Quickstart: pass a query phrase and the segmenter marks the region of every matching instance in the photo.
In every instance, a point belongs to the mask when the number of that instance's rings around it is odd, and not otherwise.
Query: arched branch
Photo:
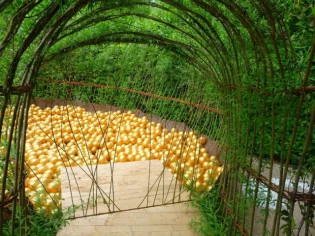
[[[37,1],[31,1],[28,3],[26,3],[17,10],[17,12],[13,17],[11,21],[9,29],[6,35],[0,44],[0,57],[1,57],[6,47],[12,39],[15,36],[23,22],[26,17],[27,14],[32,10],[39,4],[43,1],[41,0]],[[13,2],[12,1],[8,1],[8,3],[3,3],[5,4],[9,4],[4,7],[6,7]],[[3,1],[6,2],[6,0]]]

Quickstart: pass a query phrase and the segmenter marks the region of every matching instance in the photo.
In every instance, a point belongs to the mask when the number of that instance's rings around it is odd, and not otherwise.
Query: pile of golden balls
[[[80,107],[74,106],[58,106],[43,109],[32,104],[29,113],[28,126],[26,138],[25,160],[27,164],[28,176],[26,180],[26,192],[32,202],[40,201],[48,211],[56,205],[60,205],[61,192],[60,179],[60,167],[67,167],[104,164],[111,162],[126,162],[159,159],[169,171],[181,182],[188,187],[192,187],[199,191],[209,190],[223,170],[215,156],[210,156],[208,150],[204,148],[207,138],[203,136],[199,137],[192,131],[188,132],[179,132],[175,127],[170,130],[163,128],[162,124],[149,121],[147,117],[138,117],[130,111],[124,113],[120,111],[100,112],[91,113]]]

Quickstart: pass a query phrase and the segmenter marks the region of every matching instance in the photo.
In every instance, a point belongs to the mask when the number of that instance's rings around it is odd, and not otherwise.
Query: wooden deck
[[[66,236],[70,235],[77,236],[81,235],[84,236],[97,236],[101,235],[116,236],[196,236],[188,226],[189,222],[195,217],[197,217],[196,209],[188,208],[186,203],[181,203],[164,206],[160,206],[123,212],[113,213],[102,215],[79,218],[74,220],[70,220],[68,225],[59,232],[58,232],[57,236]]]
[[[157,160],[147,161],[120,163],[92,166],[65,168],[61,170],[63,208],[75,205],[77,206],[74,216],[80,218],[69,221],[69,225],[64,228],[57,234],[58,236],[69,235],[125,235],[140,236],[145,235],[156,236],[160,235],[166,236],[170,235],[179,236],[192,236],[195,234],[187,227],[192,218],[197,216],[196,210],[192,208],[188,208],[186,203],[175,203],[189,200],[189,193],[185,191],[180,184],[167,169],[163,169],[163,165]],[[112,172],[114,173],[113,178],[110,177]]]

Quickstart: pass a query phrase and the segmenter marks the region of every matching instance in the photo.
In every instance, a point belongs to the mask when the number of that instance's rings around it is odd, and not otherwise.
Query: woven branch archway
[[[260,182],[267,187],[267,203],[263,207],[268,213],[270,198],[274,190],[278,193],[274,215],[263,214],[262,231],[266,231],[267,225],[271,224],[270,231],[271,235],[279,234],[283,225],[288,236],[293,232],[301,233],[300,228],[305,226],[305,235],[309,235],[312,225],[314,206],[314,166],[309,164],[305,171],[305,163],[311,159],[315,113],[312,91],[314,91],[312,67],[314,59],[315,49],[314,39],[310,45],[310,49],[305,68],[299,68],[295,52],[282,17],[281,11],[273,1],[267,3],[263,0],[240,3],[236,1],[204,1],[200,0],[184,1],[128,1],[108,2],[94,1],[93,4],[85,0],[60,2],[54,1],[50,3],[40,0],[24,3],[20,6],[14,6],[8,1],[0,4],[0,12],[10,11],[14,13],[10,24],[5,29],[6,34],[1,38],[0,53],[1,58],[8,58],[13,47],[13,54],[8,61],[0,60],[6,66],[2,71],[2,106],[0,124],[2,132],[5,128],[4,123],[6,109],[10,103],[19,108],[14,111],[4,159],[5,161],[2,183],[0,218],[4,217],[4,208],[6,183],[11,147],[15,143],[17,149],[14,191],[14,196],[24,200],[23,184],[24,170],[25,135],[32,88],[42,64],[47,63],[56,57],[82,46],[109,43],[127,43],[156,44],[182,56],[204,74],[217,88],[221,95],[220,104],[224,114],[225,134],[220,140],[226,144],[224,155],[226,169],[220,183],[220,191],[223,197],[222,204],[231,204],[232,208],[226,207],[224,212],[231,215],[231,225],[236,225],[238,229],[251,235],[254,234],[255,220],[258,214],[255,206],[259,199]],[[140,18],[152,22],[152,26],[161,25],[165,30],[157,33],[150,29],[124,28],[114,21],[134,17]],[[286,182],[293,156],[299,156],[293,177],[295,183],[289,191]],[[300,223],[295,222],[294,213],[298,211],[296,201],[302,201],[304,205],[301,211],[303,216]],[[278,185],[273,182],[275,158],[280,161],[280,172]],[[306,129],[302,148],[296,147],[297,132]],[[299,191],[298,184],[302,180],[309,182],[308,190]],[[86,29],[100,30],[88,38],[82,37]],[[117,29],[110,27],[100,27],[99,23],[117,24]],[[239,203],[249,204],[252,208],[246,212]],[[248,196],[252,178],[254,181],[253,194]],[[155,9],[160,14],[154,15],[148,9]],[[166,29],[170,30],[174,33],[171,39]],[[234,228],[230,226],[229,234],[235,233]],[[17,34],[22,27],[26,33]],[[264,173],[265,165],[271,169]],[[257,26],[256,21],[260,22],[264,27]],[[250,221],[245,217],[250,212]],[[12,199],[16,207],[16,197]],[[283,203],[284,197],[289,202]],[[308,122],[302,123],[302,118]],[[243,182],[242,177],[248,177]],[[192,103],[199,101],[188,101]]]

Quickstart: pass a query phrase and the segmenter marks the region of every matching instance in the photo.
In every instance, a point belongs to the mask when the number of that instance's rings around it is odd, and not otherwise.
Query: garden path
[[[63,168],[61,172],[63,207],[68,207],[82,203],[75,213],[76,219],[69,220],[69,224],[59,231],[57,236],[75,235],[90,236],[94,235],[123,236],[193,236],[195,235],[188,225],[191,220],[197,216],[197,210],[191,207],[185,202],[180,202],[189,200],[189,195],[173,177],[173,176],[167,169],[163,169],[163,165],[157,160],[148,161],[117,163],[112,166],[109,164],[94,166]],[[91,176],[95,175],[96,183],[92,184]],[[121,211],[113,213],[109,213],[109,209],[117,211],[119,207]],[[114,177],[111,181],[111,172],[114,168]],[[182,203],[171,204],[173,200]],[[138,207],[142,209],[129,210]],[[111,204],[104,204],[104,200]],[[97,199],[94,203],[91,199]],[[114,199],[115,204],[112,203],[112,199]],[[148,171],[150,168],[150,177]],[[113,196],[113,187],[115,191]]]

